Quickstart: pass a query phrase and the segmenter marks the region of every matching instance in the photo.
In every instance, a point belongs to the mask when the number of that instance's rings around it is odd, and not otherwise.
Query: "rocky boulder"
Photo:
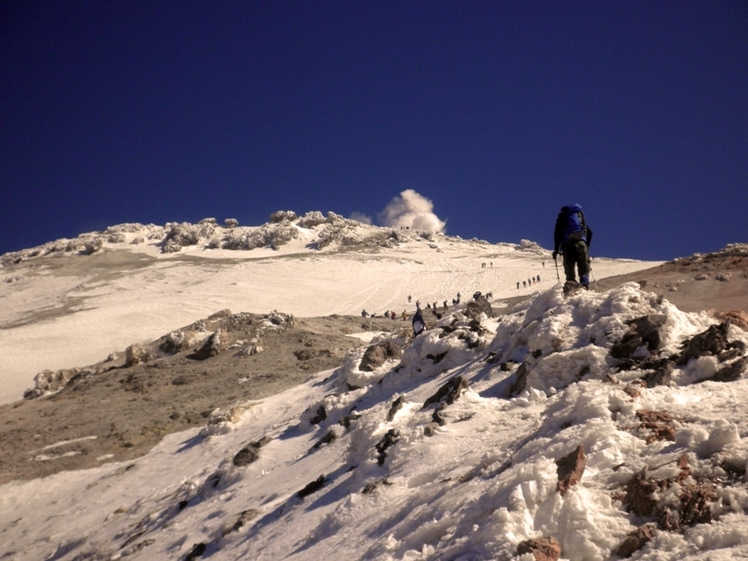
[[[580,482],[586,467],[586,456],[583,446],[579,445],[574,451],[556,461],[558,478],[557,489],[562,496],[566,494],[570,488]]]
[[[535,561],[558,561],[561,554],[561,547],[558,541],[551,537],[544,537],[540,538],[534,538],[520,542],[517,547],[517,555],[532,554]]]
[[[487,318],[493,317],[493,310],[491,305],[487,298],[484,295],[480,295],[477,299],[471,300],[467,305],[465,311],[465,315],[474,320],[479,321],[484,313]]]
[[[198,360],[205,360],[221,353],[229,346],[227,338],[223,330],[219,329],[209,336],[201,347],[193,354],[188,357]]]
[[[376,344],[371,346],[366,350],[359,366],[359,370],[366,372],[371,372],[375,370],[390,359],[398,359],[402,354],[402,349],[389,340],[385,342]]]

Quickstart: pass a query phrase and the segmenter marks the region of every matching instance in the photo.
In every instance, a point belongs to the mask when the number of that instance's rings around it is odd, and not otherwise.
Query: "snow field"
[[[666,315],[664,349],[676,353],[683,341],[711,325],[705,314],[686,314],[630,283],[605,293],[583,293],[565,300],[552,288],[502,319],[483,319],[478,329],[459,315],[445,317],[412,343],[398,361],[387,362],[372,373],[358,370],[362,353],[352,353],[340,369],[318,374],[297,388],[247,406],[246,412],[216,433],[192,431],[169,436],[147,456],[131,463],[56,475],[43,480],[4,485],[0,494],[0,526],[17,559],[117,559],[126,557],[159,560],[183,558],[199,543],[211,559],[450,560],[471,561],[516,559],[517,543],[532,537],[551,536],[560,542],[563,560],[614,560],[613,552],[633,529],[645,522],[625,508],[618,496],[632,476],[645,470],[655,478],[673,478],[679,474],[678,459],[685,454],[694,475],[719,473],[723,462],[745,469],[748,462],[748,416],[743,409],[748,388],[745,376],[733,383],[699,382],[715,370],[714,362],[703,357],[675,370],[674,385],[643,389],[635,397],[623,390],[638,372],[617,372],[606,350],[624,334],[628,320],[648,314]],[[679,532],[660,532],[632,558],[648,560],[710,559],[718,561],[748,556],[748,491],[744,476],[722,485],[712,507],[717,519]],[[645,440],[636,415],[642,409],[667,412],[674,417],[675,440]],[[587,465],[581,480],[564,495],[557,491],[557,461],[582,445]],[[424,402],[459,374],[470,386],[441,411],[445,424],[433,423],[435,407]],[[264,437],[272,439],[260,449],[257,462],[236,467],[231,459],[241,448]],[[528,373],[526,387],[512,398],[511,392],[522,364]],[[677,502],[677,484],[659,497],[665,504]],[[730,337],[748,343],[748,335],[733,326]],[[312,423],[322,405],[327,418]],[[320,487],[311,490],[306,486],[322,477]],[[394,413],[391,405],[402,397],[402,407]]]

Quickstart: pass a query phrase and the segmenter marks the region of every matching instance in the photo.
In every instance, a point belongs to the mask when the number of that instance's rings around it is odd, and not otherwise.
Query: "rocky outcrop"
[[[260,449],[269,443],[272,439],[265,437],[258,441],[253,442],[240,450],[234,457],[232,463],[239,468],[250,464],[259,459],[259,455]]]
[[[206,240],[211,238],[215,231],[215,224],[211,222],[205,222],[195,225],[185,222],[181,223],[167,223],[165,227],[167,231],[166,236],[161,243],[163,253],[171,253],[178,252],[184,247],[201,244]]]
[[[517,555],[532,554],[535,561],[558,561],[561,554],[561,547],[558,541],[551,537],[544,537],[540,538],[534,538],[520,542],[517,547]]]
[[[556,461],[558,479],[557,490],[562,496],[566,494],[570,488],[580,482],[586,466],[586,456],[583,446],[579,445],[574,451]]]
[[[68,382],[79,374],[80,369],[63,369],[54,371],[48,370],[44,370],[37,374],[34,379],[35,387],[27,390],[24,393],[24,399],[34,399],[50,393],[55,393],[64,387]]]
[[[693,473],[690,467],[688,457],[685,453],[677,460],[678,474],[669,478],[656,478],[648,475],[646,471],[639,472],[627,483],[624,493],[618,497],[623,500],[629,510],[639,516],[646,518],[655,518],[657,525],[661,530],[681,532],[697,524],[708,523],[716,519],[711,508],[719,495],[717,481]]]
[[[188,357],[197,360],[205,360],[210,358],[216,356],[229,347],[229,340],[225,333],[220,329],[209,336],[200,348]]]
[[[660,347],[662,340],[662,331],[666,322],[666,317],[658,314],[653,314],[634,319],[627,322],[630,329],[618,342],[611,347],[610,352],[612,357],[621,359],[631,357],[638,348],[644,346],[652,353],[656,352]]]
[[[656,533],[656,525],[652,524],[646,524],[630,532],[624,541],[616,550],[614,554],[621,558],[630,558],[634,553],[642,548],[653,539]]]
[[[390,429],[379,442],[375,446],[377,453],[377,462],[379,466],[383,465],[388,455],[386,451],[400,440],[400,432],[394,429]]]
[[[491,304],[485,296],[481,295],[476,299],[469,301],[464,312],[466,316],[473,320],[480,321],[483,315],[488,318],[493,317],[494,313]]]
[[[294,221],[298,219],[298,215],[293,211],[276,211],[270,215],[270,223],[278,223],[286,221],[290,222]]]
[[[391,341],[386,341],[371,346],[366,350],[359,366],[359,370],[366,372],[371,372],[375,370],[387,361],[399,358],[402,354],[402,349]]]
[[[729,325],[728,321],[720,324],[712,326],[706,331],[693,337],[682,344],[682,351],[676,361],[676,365],[685,365],[692,359],[707,355],[718,356],[729,348],[732,348],[727,339]]]
[[[137,344],[128,346],[125,352],[125,368],[129,367],[150,361],[152,357],[148,350]]]

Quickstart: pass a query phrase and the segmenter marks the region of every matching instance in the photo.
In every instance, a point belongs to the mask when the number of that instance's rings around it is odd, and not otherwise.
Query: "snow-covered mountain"
[[[210,218],[198,224],[170,223],[165,226],[126,224],[0,256],[0,317],[3,384],[0,388],[0,403],[19,400],[38,372],[93,364],[131,344],[146,341],[224,309],[260,313],[278,311],[304,317],[347,314],[413,311],[417,300],[424,304],[450,302],[460,292],[465,298],[477,291],[490,292],[498,299],[530,294],[557,282],[549,253],[534,243],[492,244],[420,230],[383,228],[340,217],[333,213],[310,212],[299,218],[293,212],[277,212],[268,224],[257,227],[239,227],[230,218],[223,227]],[[597,259],[593,271],[599,278],[650,267],[658,263],[624,260]],[[537,275],[542,281],[533,285],[528,280]]]
[[[61,472],[43,479],[10,482],[0,487],[0,541],[4,558],[23,560],[185,559],[478,560],[736,559],[748,557],[748,416],[743,405],[748,394],[748,336],[743,313],[682,313],[667,300],[632,283],[564,298],[547,252],[532,243],[496,244],[346,223],[321,249],[320,234],[341,218],[310,225],[288,216],[259,229],[297,231],[285,244],[237,252],[221,244],[246,235],[206,222],[210,228],[174,253],[161,253],[175,228],[121,227],[122,238],[47,252],[50,246],[4,259],[4,331],[36,338],[23,349],[28,355],[60,321],[79,335],[60,342],[60,360],[98,359],[133,342],[148,340],[226,307],[225,321],[241,321],[243,310],[268,314],[268,329],[285,330],[292,323],[269,314],[274,309],[299,316],[413,310],[415,300],[438,303],[439,314],[427,313],[429,330],[412,340],[408,329],[352,334],[369,342],[348,354],[339,368],[312,374],[305,382],[276,395],[214,411],[203,427],[171,434],[144,457],[82,471]],[[640,270],[654,264],[596,258],[593,267],[598,278]],[[29,461],[55,461],[75,444],[71,441],[44,444]],[[470,298],[477,291],[494,293],[491,301]],[[149,246],[144,231],[157,233]],[[64,350],[82,346],[87,354]]]

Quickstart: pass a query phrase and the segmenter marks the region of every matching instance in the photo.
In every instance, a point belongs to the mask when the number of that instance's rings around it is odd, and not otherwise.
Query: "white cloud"
[[[410,189],[401,192],[400,196],[394,197],[378,216],[380,223],[385,226],[394,227],[405,227],[440,232],[444,232],[446,223],[438,218],[433,212],[433,203],[428,199]]]
[[[350,215],[350,219],[355,220],[362,223],[371,225],[373,222],[372,218],[367,215],[364,214],[359,212],[354,212]]]

